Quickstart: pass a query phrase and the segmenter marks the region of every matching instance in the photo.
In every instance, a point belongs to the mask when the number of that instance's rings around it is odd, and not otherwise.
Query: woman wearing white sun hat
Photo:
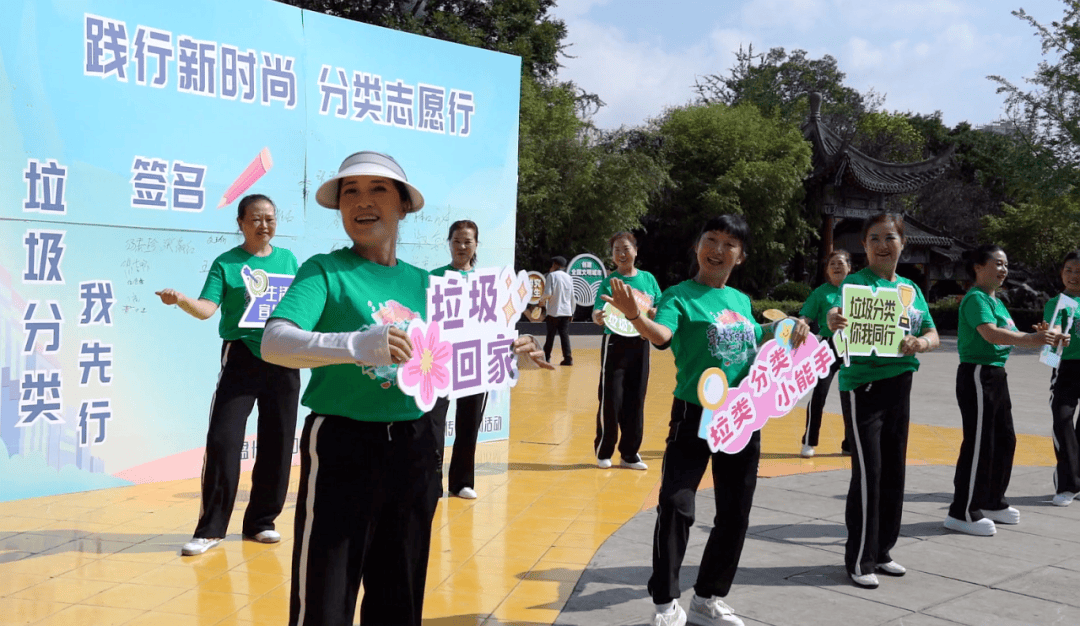
[[[337,174],[318,188],[316,199],[321,206],[340,210],[344,230],[354,246],[314,256],[302,265],[290,289],[268,323],[262,346],[265,359],[285,366],[314,368],[301,402],[313,411],[306,419],[301,442],[301,475],[296,511],[290,614],[290,625],[351,624],[361,583],[365,586],[360,623],[420,625],[433,515],[441,492],[437,424],[396,386],[397,367],[411,358],[412,346],[404,330],[410,320],[425,317],[428,272],[397,259],[396,248],[401,220],[424,206],[424,196],[408,180],[402,167],[389,155],[367,151],[346,157]],[[517,340],[514,351],[534,357],[539,353],[531,336]]]

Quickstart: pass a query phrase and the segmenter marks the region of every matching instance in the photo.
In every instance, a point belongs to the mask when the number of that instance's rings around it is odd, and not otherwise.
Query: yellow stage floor
[[[528,369],[514,392],[510,440],[478,446],[477,500],[442,499],[435,516],[424,624],[443,626],[552,624],[597,548],[630,517],[655,505],[674,375],[670,352],[654,352],[642,455],[650,470],[597,469],[593,455],[599,349],[575,349],[575,365],[551,372]],[[180,546],[191,537],[199,507],[197,479],[0,503],[0,624],[168,626],[287,623],[293,512],[297,475],[295,470],[289,504],[277,524],[284,541],[271,546],[241,541],[238,533],[248,486],[243,483],[231,534],[223,543],[200,557],[180,557]],[[848,459],[838,454],[842,431],[840,416],[826,415],[816,456],[811,460],[798,457],[804,414],[800,407],[787,417],[769,422],[763,434],[762,478],[848,467]],[[909,446],[910,464],[954,464],[960,440],[959,429],[912,425]],[[1030,452],[1046,449],[1048,438],[1018,434],[1016,465],[1049,465],[1045,455]]]

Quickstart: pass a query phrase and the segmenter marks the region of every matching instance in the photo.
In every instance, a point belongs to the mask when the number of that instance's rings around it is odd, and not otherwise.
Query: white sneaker
[[[476,499],[478,496],[477,492],[473,489],[469,487],[464,487],[456,493],[452,494],[458,497],[464,499]]]
[[[281,542],[281,534],[274,530],[265,530],[253,535],[245,535],[246,538],[256,542],[269,544]]]
[[[975,522],[969,522],[955,518],[951,516],[947,516],[944,525],[945,528],[972,535],[979,536],[993,536],[996,532],[996,527],[994,523],[991,519],[985,517]]]
[[[849,574],[852,581],[858,586],[871,589],[879,587],[879,581],[877,575],[872,573],[857,575],[852,573]]]
[[[810,458],[814,456],[815,450],[813,446],[803,444],[801,449],[800,456],[803,458]]]
[[[1074,499],[1076,495],[1075,493],[1067,492],[1063,492],[1055,495],[1052,500],[1051,503],[1056,506],[1065,507],[1070,505]]]
[[[1020,512],[1015,508],[1010,506],[1006,508],[998,510],[981,510],[983,516],[990,519],[996,523],[1011,525],[1015,525],[1019,523],[1020,519]]]
[[[895,561],[888,561],[890,562],[876,564],[877,569],[888,575],[895,576],[902,576],[906,574],[906,568]]]
[[[674,608],[672,611],[665,613],[655,613],[651,626],[684,626],[687,622],[687,615],[676,600]]]
[[[610,459],[598,459],[597,466],[601,469],[607,469],[612,467],[612,463]]]
[[[182,556],[192,556],[202,554],[219,543],[223,539],[219,538],[193,538],[182,547]]]
[[[638,461],[633,463],[622,460],[620,462],[620,467],[637,470],[648,470],[648,465],[643,461],[639,459]]]
[[[735,615],[732,608],[716,596],[707,599],[699,598],[695,593],[692,598],[688,615],[687,623],[702,626],[744,626],[743,621]]]

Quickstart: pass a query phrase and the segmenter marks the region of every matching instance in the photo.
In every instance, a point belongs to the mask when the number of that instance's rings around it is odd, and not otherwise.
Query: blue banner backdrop
[[[92,0],[70,3],[15,0],[0,26],[0,239],[0,501],[198,475],[219,359],[216,319],[203,324],[157,299],[153,292],[169,286],[197,296],[213,258],[242,241],[236,229],[236,200],[245,193],[265,193],[278,205],[277,245],[291,249],[301,262],[313,254],[346,245],[337,212],[316,205],[313,192],[352,151],[375,150],[394,154],[426,197],[426,207],[403,223],[398,256],[428,270],[448,263],[447,228],[456,219],[473,219],[481,231],[481,265],[513,265],[520,62],[517,58],[307,12],[268,0],[194,1],[180,3]],[[508,437],[509,397],[501,392],[490,400],[480,440]],[[248,468],[256,454],[253,418],[242,457]]]

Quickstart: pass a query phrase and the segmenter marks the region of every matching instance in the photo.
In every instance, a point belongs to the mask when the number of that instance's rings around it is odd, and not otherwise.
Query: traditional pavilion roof
[[[939,253],[951,258],[955,254],[957,260],[964,247],[957,247],[958,242],[953,238],[918,221],[909,215],[904,215],[905,237],[908,244],[929,246]]]
[[[821,96],[813,92],[810,96],[811,116],[802,128],[804,137],[812,143],[814,151],[814,171],[810,177],[838,186],[848,183],[869,191],[886,194],[908,193],[915,191],[941,175],[945,170],[955,150],[954,146],[942,155],[916,163],[890,163],[873,158],[855,148],[822,121],[820,113]]]

